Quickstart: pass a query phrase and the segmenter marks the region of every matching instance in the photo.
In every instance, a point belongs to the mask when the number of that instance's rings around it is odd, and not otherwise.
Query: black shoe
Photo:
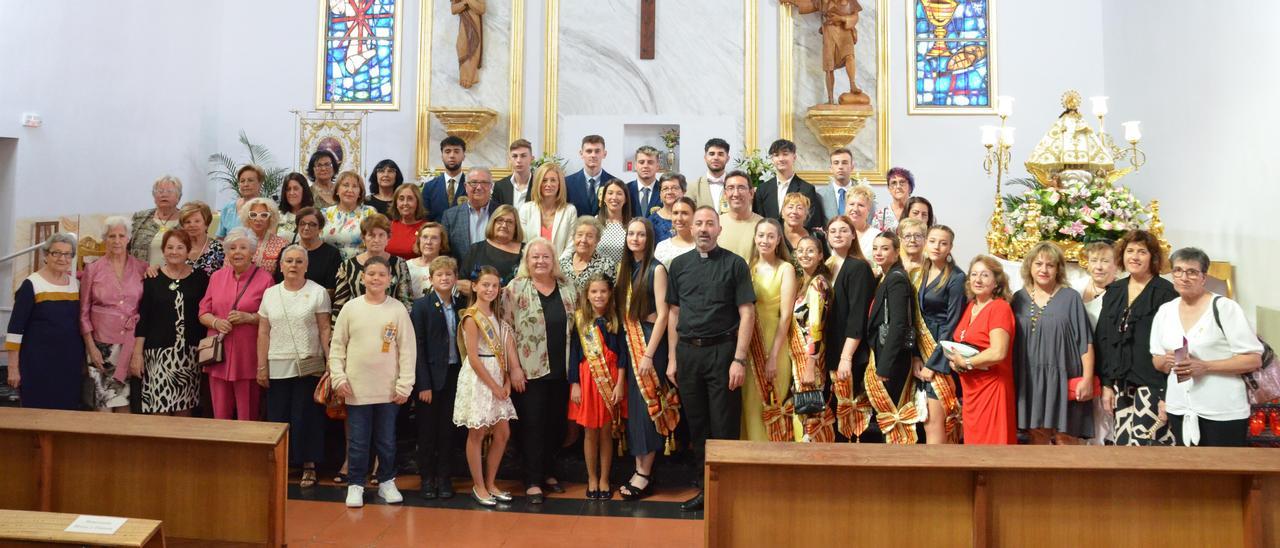
[[[598,493],[597,491],[592,489],[588,489],[586,492],[586,498],[589,499],[594,500],[598,498]]]
[[[642,489],[636,487],[630,481],[619,488],[619,492],[624,500],[638,500],[647,497],[650,493],[652,489],[653,483],[650,476],[635,471],[635,475],[647,480],[646,486]]]
[[[451,479],[447,477],[442,477],[437,480],[438,490],[438,497],[442,499],[449,499],[455,496],[455,491]]]
[[[421,498],[428,500],[436,499],[438,495],[437,489],[434,482],[429,480],[424,480],[420,489],[420,494]]]
[[[704,495],[702,491],[699,491],[695,496],[682,503],[680,507],[681,511],[688,512],[700,511],[703,510],[704,502]]]
[[[561,494],[565,493],[565,490],[562,484],[557,481],[556,483],[545,483],[544,486],[545,490],[552,492],[552,493]]]
[[[530,494],[528,493],[526,494],[529,504],[540,505],[545,502],[545,495],[542,491],[537,493]]]

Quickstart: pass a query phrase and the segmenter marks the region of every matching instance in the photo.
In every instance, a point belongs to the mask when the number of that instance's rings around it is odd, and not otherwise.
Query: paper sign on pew
[[[127,520],[127,518],[89,515],[80,515],[64,530],[66,532],[110,535],[114,535]]]

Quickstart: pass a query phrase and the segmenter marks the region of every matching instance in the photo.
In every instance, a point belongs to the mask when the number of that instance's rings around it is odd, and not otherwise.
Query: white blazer
[[[578,216],[576,208],[571,202],[567,204],[555,214],[551,229],[551,241],[555,249],[555,257],[559,257],[571,242],[574,226]],[[537,203],[532,202],[521,203],[518,209],[518,213],[524,234],[524,239],[526,243],[541,235],[541,212]]]

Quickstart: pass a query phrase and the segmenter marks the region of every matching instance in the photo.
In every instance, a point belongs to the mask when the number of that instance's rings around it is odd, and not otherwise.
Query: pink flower
[[[1067,226],[1065,226],[1059,230],[1060,233],[1075,237],[1082,235],[1084,232],[1084,224],[1078,220]]]

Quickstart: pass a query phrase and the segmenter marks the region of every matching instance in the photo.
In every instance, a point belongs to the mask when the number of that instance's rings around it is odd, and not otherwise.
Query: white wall
[[[1280,237],[1269,220],[1280,200],[1280,162],[1273,148],[1280,142],[1280,110],[1265,104],[1280,85],[1273,52],[1274,36],[1241,23],[1258,5],[1232,0],[1197,9],[1167,9],[1166,5],[1149,0],[1106,3],[1104,8],[1107,94],[1111,96],[1112,111],[1126,120],[1141,120],[1148,164],[1125,181],[1143,198],[1159,197],[1168,238],[1174,247],[1199,246],[1215,260],[1228,260],[1237,266],[1237,288],[1245,308],[1280,305],[1280,287],[1271,281],[1280,263],[1276,253]]]

